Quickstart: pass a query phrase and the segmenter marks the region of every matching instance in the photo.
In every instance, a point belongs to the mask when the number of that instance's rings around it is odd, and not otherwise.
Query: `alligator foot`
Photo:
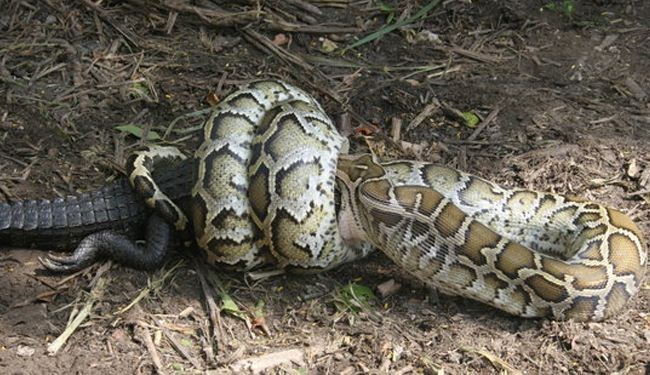
[[[160,264],[166,254],[170,240],[171,228],[162,218],[155,214],[148,219],[146,234],[146,246],[140,246],[124,235],[108,230],[91,234],[84,238],[71,255],[61,255],[49,254],[44,258],[39,259],[45,268],[58,273],[68,273],[80,270],[94,263],[100,259],[110,259],[133,268],[144,269],[152,269]]]

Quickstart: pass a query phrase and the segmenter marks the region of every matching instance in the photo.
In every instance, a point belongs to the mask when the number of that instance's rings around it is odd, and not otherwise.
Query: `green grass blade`
[[[410,17],[404,20],[398,21],[391,25],[387,25],[380,29],[372,33],[350,45],[344,48],[342,52],[352,49],[375,40],[390,32],[394,31],[394,30],[411,23],[423,17],[440,3],[440,0],[434,0],[429,3],[420,9],[417,13]]]

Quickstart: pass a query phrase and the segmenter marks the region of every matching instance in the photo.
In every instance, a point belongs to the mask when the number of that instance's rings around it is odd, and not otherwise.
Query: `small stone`
[[[397,283],[394,279],[391,279],[387,281],[382,283],[377,286],[377,290],[381,297],[384,298],[393,295],[397,293],[401,287],[401,284]]]
[[[289,41],[289,37],[286,36],[288,35],[281,33],[279,33],[275,35],[272,42],[277,46],[281,46],[287,44]]]
[[[31,347],[22,345],[21,345],[17,347],[17,349],[16,354],[21,357],[30,357],[35,353],[35,349]]]
[[[629,164],[626,171],[628,177],[632,178],[636,178],[639,174],[639,169],[637,165],[636,159],[632,159]]]
[[[50,15],[47,16],[45,20],[45,24],[49,24],[47,25],[53,24],[57,22],[57,20],[56,16],[50,14]]]

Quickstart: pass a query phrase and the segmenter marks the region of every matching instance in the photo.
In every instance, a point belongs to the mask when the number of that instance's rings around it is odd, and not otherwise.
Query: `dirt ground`
[[[507,185],[579,195],[623,209],[650,236],[650,3],[642,1],[444,1],[420,18],[408,20],[431,2],[426,1],[278,0],[261,1],[122,1],[0,1],[0,201],[40,197],[55,197],[91,190],[120,175],[125,157],[143,142],[117,126],[160,136],[188,151],[197,144],[202,115],[189,116],[169,126],[179,116],[204,109],[248,79],[278,76],[316,95],[343,132],[373,132],[375,151],[388,158],[403,157],[437,161]],[[281,275],[255,280],[248,274],[198,267],[191,250],[179,248],[162,270],[148,273],[108,264],[95,266],[69,278],[45,273],[37,260],[42,251],[19,249],[0,252],[0,372],[8,374],[77,373],[230,373],[253,367],[271,373],[396,373],[456,374],[477,373],[596,373],[641,374],[650,372],[650,281],[619,316],[602,323],[560,322],[517,318],[465,299],[436,294],[411,279],[381,254],[318,275]],[[47,349],[74,317],[89,314],[54,356]],[[398,21],[408,21],[379,39],[340,52],[364,36]],[[383,297],[377,287],[391,280],[400,285],[396,292]],[[362,291],[368,286],[377,298],[350,297],[349,290]],[[479,126],[461,119],[464,112],[478,116]],[[223,307],[220,315],[211,315],[211,306]]]

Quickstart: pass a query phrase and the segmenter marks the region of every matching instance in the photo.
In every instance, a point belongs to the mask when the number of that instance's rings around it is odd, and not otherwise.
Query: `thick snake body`
[[[641,233],[628,217],[616,210],[571,197],[516,189],[504,189],[488,181],[448,168],[415,161],[379,162],[369,155],[348,156],[346,140],[340,136],[319,104],[305,92],[283,82],[268,80],[251,83],[227,97],[215,108],[205,125],[202,145],[188,158],[172,147],[156,147],[134,154],[128,163],[128,181],[153,215],[149,222],[147,248],[141,248],[99,225],[100,233],[86,238],[70,257],[51,257],[43,264],[54,270],[75,270],[102,255],[141,267],[152,267],[160,262],[168,244],[169,226],[181,232],[192,227],[196,242],[212,264],[226,264],[249,268],[268,262],[284,268],[324,269],[365,256],[375,246],[410,274],[441,291],[478,300],[513,314],[528,317],[551,316],[558,319],[599,320],[612,316],[639,290],[646,267],[646,255]],[[38,237],[39,225],[22,208],[33,204],[0,205],[0,241],[11,244],[21,237]],[[142,204],[125,218],[142,224]],[[88,219],[88,225],[81,225],[78,234],[95,228],[95,221]],[[58,226],[55,234],[62,235],[67,226]],[[124,192],[125,199],[132,203],[133,196]]]
[[[600,320],[612,316],[639,290],[646,269],[646,255],[641,233],[635,224],[620,211],[587,201],[556,194],[541,193],[522,189],[505,189],[489,181],[452,169],[423,162],[403,161],[380,163],[366,156],[344,158],[339,165],[339,182],[349,200],[343,207],[354,218],[353,229],[346,232],[347,238],[371,242],[405,270],[426,283],[447,293],[472,298],[519,316],[530,317],[552,316],[557,319]]]
[[[342,148],[347,148],[347,141],[339,135],[331,121],[317,102],[303,91],[285,83],[273,80],[253,82],[227,97],[213,111],[204,128],[204,140],[193,156],[196,163],[196,182],[192,190],[190,213],[198,246],[205,251],[209,262],[213,264],[223,263],[248,268],[264,263],[272,263],[279,267],[290,266],[311,269],[324,269],[365,256],[371,250],[368,244],[353,246],[344,243],[339,233],[335,203],[335,173],[338,156]],[[156,152],[161,155],[160,160],[183,159],[173,148],[161,147],[138,153],[130,164],[129,177],[150,207],[159,213],[178,229],[183,229],[187,222],[184,213],[158,186],[151,176]]]

